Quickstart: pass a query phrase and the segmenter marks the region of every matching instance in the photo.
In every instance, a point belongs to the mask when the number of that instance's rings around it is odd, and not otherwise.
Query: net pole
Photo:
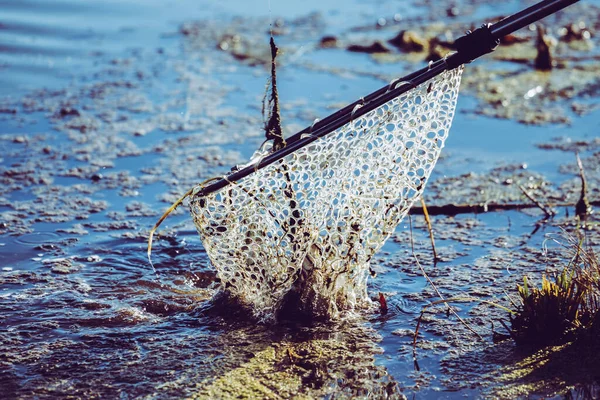
[[[492,34],[497,40],[524,27],[573,4],[580,0],[545,0],[504,19],[492,25],[490,28]]]
[[[365,97],[361,98],[337,111],[321,120],[318,121],[312,126],[306,128],[287,139],[288,144],[296,141],[306,134],[310,134],[315,131],[345,115],[352,112],[356,106],[361,106],[374,100],[388,91],[396,84],[403,81],[409,82],[416,77],[428,71],[432,66],[428,66],[422,68],[403,77],[395,80],[388,85],[384,86],[376,91],[371,93]]]

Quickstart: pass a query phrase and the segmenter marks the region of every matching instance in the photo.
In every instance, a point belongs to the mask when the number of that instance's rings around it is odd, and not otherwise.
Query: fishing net
[[[369,304],[366,289],[370,261],[421,194],[443,147],[453,118],[462,70],[461,67],[446,72],[365,114],[279,160],[220,190],[206,195],[197,193],[202,189],[199,185],[191,197],[190,209],[205,248],[225,291],[249,308],[260,319],[271,319],[284,303],[292,297],[302,312],[318,317],[335,318],[341,312]],[[260,154],[250,162],[259,163]]]

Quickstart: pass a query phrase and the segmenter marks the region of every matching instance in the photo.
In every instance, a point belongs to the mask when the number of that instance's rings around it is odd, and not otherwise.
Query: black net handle
[[[498,45],[501,38],[547,16],[579,1],[580,0],[545,0],[493,24],[487,24],[457,39],[454,44],[457,51],[443,59],[431,63],[426,67],[407,75],[352,103],[290,137],[286,140],[287,146],[264,157],[255,163],[231,173],[225,178],[220,179],[200,189],[195,195],[204,196],[221,189],[283,158],[299,149],[332,132],[344,125],[437,76],[445,71],[456,68],[494,50]]]

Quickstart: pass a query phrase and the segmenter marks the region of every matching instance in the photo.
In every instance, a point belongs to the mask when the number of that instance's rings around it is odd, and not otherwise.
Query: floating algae
[[[222,399],[247,398],[285,399],[289,398],[302,399],[328,398],[349,399],[358,397],[402,399],[401,387],[374,358],[383,351],[376,343],[379,339],[374,331],[361,325],[346,322],[340,325],[329,323],[312,327],[309,331],[297,332],[292,340],[287,339],[279,340],[253,348],[250,357],[216,377],[211,377],[198,383],[196,392],[190,397],[193,399]],[[229,333],[225,339],[235,343],[243,333],[236,330],[237,337],[231,339]],[[232,350],[236,350],[236,346],[228,346]]]

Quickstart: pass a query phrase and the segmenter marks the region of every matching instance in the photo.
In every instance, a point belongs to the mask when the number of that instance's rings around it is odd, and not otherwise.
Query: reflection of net
[[[209,257],[216,268],[224,289],[252,309],[258,318],[271,318],[288,293],[294,293],[299,306],[304,311],[316,316],[335,317],[340,310],[351,309],[366,302],[366,283],[370,260],[381,247],[422,191],[443,146],[453,118],[462,67],[445,73],[360,117],[278,161],[212,194],[192,197],[191,211]]]

